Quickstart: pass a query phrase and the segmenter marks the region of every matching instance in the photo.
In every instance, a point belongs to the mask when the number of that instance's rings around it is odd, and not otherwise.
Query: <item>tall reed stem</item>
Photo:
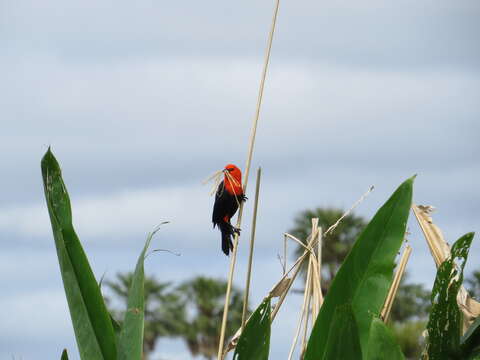
[[[264,86],[270,58],[272,44],[276,23],[280,0],[276,0],[274,12],[265,55],[264,64],[258,95],[256,110],[250,137],[244,176],[243,185],[244,193],[246,193],[251,162],[255,140],[257,127],[263,96]],[[222,359],[224,346],[226,325],[228,314],[231,290],[235,266],[239,235],[237,232],[234,237],[234,246],[231,260],[225,300],[219,344],[217,359]],[[243,202],[241,202],[237,220],[237,228],[240,228],[243,210]]]
[[[250,244],[249,256],[247,272],[243,307],[242,316],[242,332],[245,325],[246,319],[246,315],[248,308],[248,304],[250,285],[251,275],[251,271],[253,259],[254,242],[255,240],[256,224],[258,204],[259,193],[261,177],[261,168],[259,167],[257,171],[255,198],[253,215],[252,224]]]

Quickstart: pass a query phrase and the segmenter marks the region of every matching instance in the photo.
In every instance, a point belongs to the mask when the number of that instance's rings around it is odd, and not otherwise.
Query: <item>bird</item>
[[[237,211],[241,202],[247,199],[244,193],[242,185],[242,174],[240,169],[236,166],[232,164],[227,164],[223,170],[224,178],[220,183],[216,192],[212,217],[213,229],[216,225],[221,232],[222,244],[222,250],[224,254],[228,256],[233,247],[232,237],[235,233],[240,234],[240,229],[233,226],[230,222],[231,219]]]

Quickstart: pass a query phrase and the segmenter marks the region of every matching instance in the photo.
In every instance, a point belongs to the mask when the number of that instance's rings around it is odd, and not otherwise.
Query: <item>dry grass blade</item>
[[[257,99],[256,111],[250,136],[245,169],[245,173],[243,183],[243,192],[246,193],[248,183],[250,168],[255,142],[257,128],[261,107],[265,82],[269,63],[278,12],[279,8],[280,0],[276,0],[271,26],[268,38],[263,70]],[[239,236],[237,232],[234,238],[234,246],[231,259],[227,288],[225,299],[225,303],[222,320],[217,358],[219,360],[224,356],[225,352],[223,351],[224,345],[226,325],[228,314],[231,288],[233,280]],[[243,202],[240,202],[237,220],[237,228],[240,228],[243,210]]]
[[[249,253],[249,257],[247,269],[246,283],[242,314],[242,331],[245,326],[246,320],[246,315],[248,307],[248,302],[250,286],[251,273],[253,258],[254,245],[256,228],[256,224],[258,205],[260,187],[261,177],[261,168],[259,167],[257,171],[257,175],[255,197],[253,215],[251,232]]]
[[[220,171],[217,171],[209,177],[202,182],[204,185],[213,180],[214,182],[214,184],[209,194],[211,196],[216,193],[220,184],[222,180],[223,170],[218,170]]]
[[[434,210],[433,206],[414,205],[413,203],[412,208],[414,213],[421,228],[426,240],[433,258],[435,262],[437,267],[442,263],[449,257],[450,253],[450,248],[444,239],[443,235],[440,229],[434,224],[430,215]]]
[[[431,215],[434,209],[432,206],[417,205],[413,204],[412,207],[414,213],[421,228],[437,267],[450,256],[450,248],[444,238],[440,229],[433,222]],[[459,290],[457,297],[457,302],[463,314],[463,334],[476,317],[480,316],[480,303],[474,300],[467,292],[464,286],[462,285]]]
[[[296,331],[289,354],[288,359],[291,360],[302,328],[302,322],[304,325],[304,333],[302,341],[302,352],[305,345],[310,307],[310,302],[312,295],[314,298],[313,307],[318,306],[317,298],[318,290],[317,280],[319,282],[317,265],[318,263],[313,248],[313,244],[319,235],[318,218],[312,218],[312,228],[310,236],[311,240],[307,246],[297,238],[289,234],[284,234],[301,245],[309,252],[309,260],[305,285],[304,296],[301,312]]]
[[[312,268],[309,263],[305,285],[304,296],[300,316],[297,326],[296,332],[289,353],[288,360],[291,360],[302,328],[302,323],[305,321],[306,324],[309,309],[308,308],[309,299],[311,295],[312,284],[311,280],[312,272]]]
[[[301,268],[301,265],[307,257],[307,255],[311,253],[307,248],[312,248],[317,245],[320,237],[318,236],[313,238],[309,236],[306,241],[308,245],[303,254],[299,256],[290,268],[284,273],[280,279],[272,288],[267,295],[267,297],[275,297],[279,296],[280,298],[271,314],[271,321],[273,322],[285,298]],[[371,186],[368,191],[361,196],[352,206],[352,207],[343,214],[336,223],[327,230],[323,235],[327,235],[329,232],[333,231],[340,221],[344,218],[360,204],[371,192],[375,188]],[[241,328],[239,328],[228,344],[222,356],[226,356],[226,353],[235,348],[241,333]]]
[[[389,292],[385,301],[385,303],[380,316],[386,324],[397,292],[402,278],[405,271],[406,265],[413,249],[407,244],[404,250],[397,270],[393,281],[390,287]]]

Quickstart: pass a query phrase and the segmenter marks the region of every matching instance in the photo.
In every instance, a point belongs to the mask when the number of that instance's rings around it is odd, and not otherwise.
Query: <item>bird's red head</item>
[[[223,170],[224,174],[224,182],[226,190],[235,195],[239,195],[243,193],[242,182],[242,174],[240,169],[236,166],[232,164],[227,164]],[[233,179],[229,179],[229,174]]]

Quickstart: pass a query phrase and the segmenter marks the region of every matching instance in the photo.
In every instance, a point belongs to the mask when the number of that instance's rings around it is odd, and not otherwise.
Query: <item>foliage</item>
[[[143,285],[144,279],[143,266],[144,258],[153,234],[150,234],[137,262],[136,268],[132,278],[132,284],[128,292],[128,307],[121,329],[108,312],[97,282],[90,267],[88,260],[73,227],[70,200],[61,175],[60,167],[49,148],[42,160],[41,164],[45,195],[66,295],[79,351],[81,360],[114,360],[118,359],[142,360],[143,324]],[[67,352],[63,351],[62,358],[67,358]]]
[[[394,300],[390,316],[391,321],[396,322],[404,322],[417,319],[422,320],[428,316],[428,312],[430,308],[430,291],[426,290],[422,284],[407,283],[409,274],[405,272]]]
[[[401,348],[403,353],[407,359],[419,359],[422,353],[425,344],[425,340],[422,334],[425,329],[426,325],[426,320],[408,320],[401,322],[398,321],[391,323],[389,327],[392,331],[395,338]]]
[[[379,315],[392,281],[394,264],[394,260],[403,241],[412,198],[413,178],[405,181],[379,210],[358,238],[334,279],[317,318],[308,343],[305,359],[321,359],[325,355],[327,342],[333,317],[338,307],[347,304],[352,307],[358,328],[358,334],[363,356],[367,355],[368,338],[373,317]]]
[[[471,358],[475,357],[480,354],[480,317],[477,317],[462,337],[460,341],[460,345],[464,354],[467,354]]]
[[[467,286],[469,290],[470,295],[478,300],[480,300],[480,270],[475,270],[465,281]]]
[[[438,270],[431,296],[432,308],[427,326],[428,334],[427,351],[429,360],[443,359],[447,358],[454,359],[462,359],[464,356],[460,347],[460,340],[462,324],[462,316],[457,303],[457,297],[458,291],[463,281],[463,270],[467,259],[470,246],[473,239],[473,233],[468,233],[455,242],[451,250],[451,256],[441,264]]]
[[[367,353],[367,360],[382,360],[386,359],[393,360],[400,360],[404,359],[404,355],[390,330],[380,318],[373,318],[369,332],[369,335]]]
[[[362,355],[360,341],[358,334],[358,328],[351,304],[349,302],[336,307],[329,328],[328,337],[326,340],[326,348],[322,359],[326,360],[333,359],[355,359],[362,360]]]
[[[325,294],[333,278],[342,262],[350,250],[356,238],[366,225],[366,221],[362,217],[351,214],[343,219],[338,225],[336,229],[328,235],[324,240],[322,250],[322,274],[324,274],[322,280],[322,289]],[[305,242],[311,230],[311,218],[319,218],[319,225],[324,232],[339,219],[344,213],[343,209],[333,208],[317,208],[313,210],[306,210],[297,215],[294,226],[289,232],[303,242]],[[299,246],[295,252],[295,258],[303,254],[304,248]],[[303,266],[301,271],[306,275],[306,266]]]
[[[192,356],[202,355],[206,358],[216,357],[218,346],[218,337],[223,311],[223,304],[226,288],[226,281],[203,277],[197,277],[183,283],[177,287],[173,287],[171,283],[160,283],[153,277],[146,276],[145,281],[145,328],[144,351],[147,356],[154,350],[157,340],[163,337],[177,337],[183,339]],[[240,327],[243,302],[243,292],[233,287],[226,335],[228,339]],[[131,282],[132,274],[118,274],[115,281],[106,281],[107,285],[117,297],[126,303],[128,289]],[[117,316],[125,314],[123,312],[113,311]]]
[[[143,347],[145,356],[154,351],[156,343],[159,338],[180,336],[184,330],[185,306],[181,303],[179,294],[172,288],[171,283],[158,281],[153,277],[146,276],[144,284],[145,308],[145,319],[144,342]],[[107,281],[106,284],[109,289],[126,304],[128,297],[128,289],[130,288],[132,279],[132,272],[125,274],[117,274],[115,281]],[[125,312],[111,311],[116,314],[116,318],[123,318]]]
[[[192,355],[201,355],[209,360],[216,356],[226,285],[225,281],[199,277],[190,280],[173,289],[169,283],[160,283],[144,276],[144,259],[151,240],[156,230],[149,235],[137,262],[134,273],[117,276],[117,282],[107,283],[113,292],[124,299],[127,305],[120,324],[108,312],[99,287],[73,226],[70,200],[62,177],[59,165],[49,148],[41,163],[45,195],[66,295],[81,360],[145,360],[143,352],[152,351],[159,336],[179,336],[184,339]],[[420,337],[422,316],[428,311],[425,302],[426,292],[420,285],[402,285],[396,302],[403,307],[392,309],[392,332],[378,317],[392,280],[394,261],[405,234],[405,228],[411,203],[413,179],[409,179],[399,187],[360,234],[333,280],[312,330],[304,360],[323,359],[403,359],[404,356],[394,338],[394,333],[409,359],[418,356],[418,347],[414,346]],[[461,314],[457,304],[457,293],[463,281],[463,272],[474,233],[468,233],[452,246],[451,255],[439,268],[431,296],[432,307],[427,326],[428,336],[424,359],[480,359],[480,319],[476,319],[465,334],[461,337]],[[270,332],[270,301],[268,297],[255,311],[240,338],[234,359],[268,359]],[[243,293],[233,287],[227,330],[227,340],[240,327]],[[336,239],[338,247],[329,248],[329,264],[326,270],[332,277],[351,243],[348,235]],[[475,296],[479,288],[480,272],[476,271],[468,281]],[[360,223],[357,219],[346,233],[358,232]],[[294,235],[303,239],[307,236],[294,231]],[[69,359],[65,349],[60,358]],[[317,215],[304,213],[308,218]]]
[[[227,286],[227,282],[223,280],[218,280],[200,276],[181,284],[178,289],[179,293],[186,308],[190,310],[190,314],[185,321],[184,332],[181,336],[185,342],[192,356],[201,355],[208,359],[212,359],[216,357],[219,344],[219,335],[221,327],[225,294]],[[232,286],[231,295],[231,301],[227,320],[226,339],[232,336],[241,325],[241,320],[243,308],[243,292]]]
[[[61,356],[61,360],[68,360],[68,354],[66,349],[64,349]]]
[[[258,307],[251,316],[247,322],[238,341],[233,357],[234,360],[248,360],[252,359],[259,360],[268,360],[270,342],[271,320],[270,316],[271,310],[270,299],[268,296]]]
[[[388,325],[401,348],[403,353],[407,359],[419,359],[425,344],[424,338],[422,334],[425,329],[426,321],[430,307],[430,292],[424,288],[423,284],[418,284],[408,283],[408,273],[405,273],[402,280],[394,300],[389,319]]]
[[[135,270],[131,278],[131,284],[129,288],[127,299],[127,307],[120,333],[120,350],[119,360],[142,359],[143,357],[144,314],[144,262],[149,245],[154,235],[159,230],[158,226],[148,237],[144,247],[138,259]]]
[[[99,288],[82,247],[73,227],[70,200],[64,183],[62,179],[60,167],[49,148],[41,162],[41,166],[46,200],[54,237],[62,278],[72,321],[81,359],[88,360],[115,360],[117,356],[117,345],[113,327]]]
[[[420,354],[423,348],[423,339],[420,328],[425,325],[430,305],[430,292],[421,284],[412,283],[408,281],[408,272],[403,277],[393,304],[389,319],[389,325],[395,338],[399,343],[405,355],[410,358],[414,354]],[[327,293],[332,279],[339,266],[352,246],[355,238],[366,225],[366,220],[360,216],[348,215],[339,225],[334,232],[326,237],[323,242],[322,259],[323,269],[322,288],[323,294]],[[321,227],[325,230],[339,219],[345,211],[343,209],[329,208],[318,208],[304,211],[295,218],[295,227],[289,232],[300,239],[304,240],[311,230],[311,217],[318,217]],[[295,253],[296,257],[304,252],[304,247],[298,246]],[[399,325],[405,322],[408,326]],[[410,332],[415,329],[414,333]]]

